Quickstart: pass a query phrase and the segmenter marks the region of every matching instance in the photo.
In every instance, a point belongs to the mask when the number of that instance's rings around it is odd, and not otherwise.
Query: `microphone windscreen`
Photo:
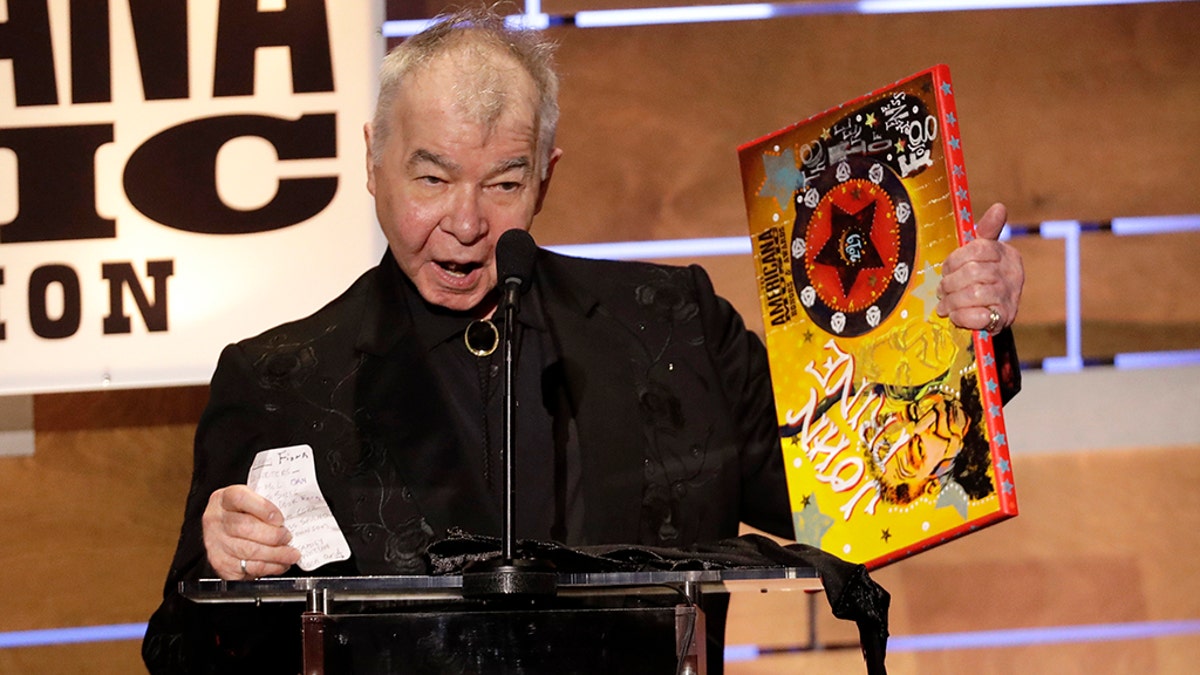
[[[514,281],[525,287],[531,275],[538,249],[531,235],[523,229],[515,228],[502,233],[496,245],[496,259],[498,279],[502,285]]]

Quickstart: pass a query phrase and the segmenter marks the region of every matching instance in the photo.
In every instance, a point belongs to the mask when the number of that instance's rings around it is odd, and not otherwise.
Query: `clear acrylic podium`
[[[267,578],[251,581],[204,580],[181,583],[181,594],[197,603],[304,603],[301,625],[304,675],[335,673],[424,673],[447,672],[484,673],[689,673],[701,675],[705,672],[705,618],[702,608],[704,594],[820,590],[821,582],[813,568],[766,567],[712,570],[586,573],[560,573],[554,595],[476,598],[464,597],[462,575]]]

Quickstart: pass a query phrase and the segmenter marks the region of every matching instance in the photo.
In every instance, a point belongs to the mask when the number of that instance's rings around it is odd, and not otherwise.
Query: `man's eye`
[[[419,181],[431,185],[435,185],[440,184],[446,182],[439,177],[430,175],[419,177]]]
[[[517,181],[504,181],[494,185],[495,188],[503,192],[511,192],[519,190],[523,184]]]

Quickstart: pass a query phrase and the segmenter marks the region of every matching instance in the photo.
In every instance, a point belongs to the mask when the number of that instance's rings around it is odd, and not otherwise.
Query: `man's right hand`
[[[217,490],[211,495],[202,519],[204,543],[210,565],[223,580],[243,580],[282,574],[299,561],[300,551],[288,545],[293,535],[283,526],[283,515],[276,506],[244,485],[233,485]]]

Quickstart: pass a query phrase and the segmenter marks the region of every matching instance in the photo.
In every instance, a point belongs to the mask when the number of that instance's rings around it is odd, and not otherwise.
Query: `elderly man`
[[[504,231],[531,228],[562,152],[554,146],[558,89],[548,47],[535,32],[509,32],[495,15],[469,14],[452,18],[401,44],[384,61],[376,115],[366,128],[368,183],[390,251],[342,295],[313,315],[225,348],[212,381],[211,400],[197,430],[193,482],[163,604],[151,621],[143,653],[152,670],[211,664],[220,671],[296,672],[297,613],[264,606],[204,618],[175,592],[177,581],[217,576],[233,580],[292,573],[299,557],[277,507],[244,485],[252,459],[260,450],[304,444],[312,446],[320,486],[351,548],[351,557],[311,573],[333,575],[423,573],[425,548],[452,528],[495,536],[500,530],[501,397],[498,392],[496,241]],[[623,543],[678,547],[735,536],[741,521],[789,538],[792,526],[765,350],[727,302],[717,297],[701,268],[572,259],[540,250],[518,320],[522,328],[517,373],[517,536],[577,545]],[[981,239],[957,251],[944,265],[940,310],[963,328],[999,330],[1014,318],[1023,280],[1019,256],[1005,245]],[[995,207],[978,223],[981,233],[994,239],[1004,221],[1003,207]]]

